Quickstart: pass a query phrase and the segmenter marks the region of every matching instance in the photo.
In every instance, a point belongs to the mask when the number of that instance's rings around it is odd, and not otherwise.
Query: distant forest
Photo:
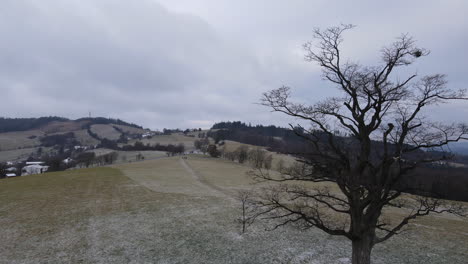
[[[0,117],[0,132],[2,133],[4,132],[23,131],[39,128],[51,122],[55,121],[59,121],[64,122],[69,120],[65,118],[53,116],[48,117],[32,118],[6,118]]]
[[[66,118],[54,116],[48,116],[50,117],[28,118],[8,118],[0,117],[0,133],[8,132],[21,131],[25,131],[40,128],[54,121],[61,122],[74,121],[79,122],[88,121],[87,125],[100,124],[113,124],[124,125],[137,128],[143,128],[135,124],[126,122],[119,119],[106,118],[102,117],[88,118],[82,118],[75,120],[71,120]]]
[[[217,130],[208,132],[207,136],[211,137],[217,142],[225,140],[230,140],[253,145],[266,147],[268,150],[286,154],[291,154],[297,157],[308,158],[308,153],[312,153],[312,149],[305,139],[295,134],[292,129],[273,126],[249,125],[239,121],[233,122],[223,122],[217,123],[211,128]],[[454,200],[468,201],[468,168],[455,168],[442,165],[432,164],[417,169],[410,174],[401,181],[398,188],[403,191],[410,193],[430,196]],[[462,163],[468,165],[468,157],[461,155],[455,155],[452,161]],[[419,152],[414,155],[444,155],[447,153],[439,152]],[[352,145],[352,139],[345,137],[339,137],[339,140],[345,144]],[[305,133],[300,128],[298,134]],[[378,147],[380,142],[375,142]],[[412,157],[407,157],[409,161]]]
[[[286,153],[305,153],[309,150],[305,140],[297,135],[292,129],[279,127],[272,125],[267,126],[259,125],[254,126],[238,121],[233,122],[222,122],[214,124],[212,128],[217,130],[208,132],[207,136],[212,137],[217,142],[224,140],[230,140],[242,143],[266,147],[271,151]],[[302,129],[298,128],[297,133],[303,133]]]

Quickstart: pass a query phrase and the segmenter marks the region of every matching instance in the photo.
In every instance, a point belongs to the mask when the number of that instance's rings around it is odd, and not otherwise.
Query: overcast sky
[[[468,84],[468,51],[468,20],[466,16],[468,1],[389,1],[235,0],[230,1],[208,0],[2,0],[0,6],[0,117],[34,117],[54,115],[75,118],[89,115],[119,118],[151,128],[165,128],[209,127],[216,121],[237,120],[255,123],[286,125],[289,120],[256,104],[263,92],[285,85],[291,86],[298,100],[313,102],[334,94],[334,88],[322,81],[318,67],[303,60],[302,43],[311,40],[312,28],[333,26],[342,23],[352,23],[358,27],[345,34],[344,50],[348,58],[364,63],[377,63],[380,49],[402,33],[411,33],[421,46],[431,50],[431,55],[418,61],[410,70],[421,75],[443,72],[448,75],[449,85],[455,88],[466,88]],[[454,121],[468,121],[468,107],[465,102],[442,106],[431,114],[434,119]]]

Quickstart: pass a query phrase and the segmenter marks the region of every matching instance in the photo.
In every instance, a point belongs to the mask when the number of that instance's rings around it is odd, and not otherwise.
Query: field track
[[[183,159],[179,159],[181,164],[187,171],[191,176],[193,176],[196,181],[205,186],[216,192],[217,192],[227,197],[231,197],[231,194],[225,190],[220,187],[213,184],[204,179],[203,176],[202,176],[193,170],[187,162]]]

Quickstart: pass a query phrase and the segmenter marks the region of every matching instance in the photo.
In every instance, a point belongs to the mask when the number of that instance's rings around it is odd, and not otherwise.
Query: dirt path
[[[224,189],[209,182],[205,179],[199,174],[195,172],[185,160],[181,158],[180,161],[181,164],[192,177],[199,183],[220,194],[225,197],[232,198],[232,194],[231,194],[227,191]]]
[[[176,157],[172,157],[168,158],[163,158],[152,160],[148,160],[140,162],[135,162],[114,166],[123,172],[126,176],[133,180],[138,184],[156,192],[165,193],[179,193],[187,195],[206,196],[208,195],[213,196],[223,197],[226,195],[221,192],[215,190],[202,181],[199,180],[191,169],[186,167],[181,161],[181,159]]]

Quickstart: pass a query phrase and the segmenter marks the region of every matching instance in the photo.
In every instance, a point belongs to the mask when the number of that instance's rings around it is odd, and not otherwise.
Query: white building
[[[89,148],[87,146],[83,146],[78,145],[74,146],[74,149],[77,150],[86,150]]]
[[[18,176],[14,173],[10,173],[6,174],[6,177],[14,177]]]
[[[29,165],[22,168],[21,173],[22,176],[34,174],[40,174],[45,172],[48,170],[49,166],[45,166],[34,164],[33,165]]]
[[[30,162],[26,162],[26,165],[41,165],[45,163],[41,161],[32,161]]]

